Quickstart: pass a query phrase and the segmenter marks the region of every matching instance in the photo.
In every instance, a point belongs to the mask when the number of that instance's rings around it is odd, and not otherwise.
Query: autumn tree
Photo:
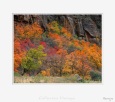
[[[78,59],[77,66],[77,70],[76,70],[79,75],[81,76],[83,81],[86,79],[90,79],[90,75],[91,67],[89,63],[90,63],[85,55],[81,56],[79,56]]]
[[[30,49],[30,48],[34,48],[37,47],[33,44],[35,43],[32,43],[30,39],[22,39],[24,40],[20,40],[21,49],[22,51],[26,51]]]
[[[82,49],[83,47],[82,51],[85,52],[87,57],[89,61],[91,66],[92,66],[93,70],[94,70],[97,71],[95,70],[101,71],[102,64],[101,59],[102,59],[102,55],[101,48],[95,44],[90,43],[88,42],[82,41],[81,43]]]
[[[75,72],[75,69],[77,69],[77,62],[78,58],[77,57],[76,52],[71,52],[70,54],[66,56],[66,61],[64,71],[65,73],[68,72],[72,74],[76,73]]]
[[[62,49],[59,49],[55,54],[54,53],[52,57],[52,55],[48,56],[47,55],[47,60],[46,64],[49,69],[50,67],[50,71],[51,75],[56,76],[62,76],[63,72],[63,68],[65,63],[65,56],[67,55],[67,51]]]
[[[60,64],[59,68],[60,72],[60,76],[62,76],[63,71],[62,73],[65,63],[67,53],[68,54],[66,50],[62,49],[59,49],[57,52],[57,53],[59,56],[59,62],[58,63]]]
[[[102,62],[101,58],[102,60],[102,55],[101,48],[99,47],[95,44],[93,44],[88,51],[87,55],[88,54],[89,61],[90,59],[91,65],[92,65],[94,70],[101,71],[102,66]]]
[[[48,24],[48,28],[50,32],[60,34],[61,28],[61,27],[58,23],[57,21],[54,21]]]
[[[57,54],[56,54],[53,56],[48,57],[47,63],[47,67],[50,68],[50,74],[53,76],[62,76],[62,70],[63,66],[62,62],[63,64],[61,57]]]
[[[43,30],[42,29],[40,25],[36,22],[31,25],[25,25],[21,24],[23,25],[17,24],[15,27],[15,35],[16,33],[15,37],[17,37],[22,40],[23,39],[29,39],[33,42],[34,42],[35,45],[38,45],[38,41],[42,39]]]
[[[22,60],[21,66],[24,70],[31,71],[36,70],[40,68],[42,64],[42,62],[44,59],[46,55],[43,51],[43,49],[44,49],[42,45],[40,45],[40,47],[39,45],[37,49],[33,48],[28,51],[26,55]]]
[[[75,50],[77,51],[71,52],[68,56],[67,54],[65,66],[63,70],[65,73],[73,74],[77,74],[82,77],[83,80],[86,79],[90,78],[90,74],[91,68],[90,63],[86,55],[83,51],[79,50]]]
[[[26,53],[25,51],[22,51],[20,41],[19,39],[15,39],[14,44],[14,71],[17,72],[18,72],[18,68],[20,67],[22,60],[23,56],[24,57]]]
[[[72,37],[72,35],[66,28],[62,27],[61,32],[62,35],[66,37],[67,40],[70,40]]]

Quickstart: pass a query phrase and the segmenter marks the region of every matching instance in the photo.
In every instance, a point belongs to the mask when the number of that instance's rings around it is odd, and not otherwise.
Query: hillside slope
[[[78,15],[80,16],[72,15],[21,15],[15,15],[14,18],[14,71],[19,74],[23,76],[25,74],[29,75],[29,76],[33,75],[35,76],[39,74],[43,76],[61,77],[66,76],[71,76],[78,75],[80,80],[101,80],[101,72],[102,68],[101,57],[102,57],[101,50],[101,21],[100,15],[91,16],[87,15]]]

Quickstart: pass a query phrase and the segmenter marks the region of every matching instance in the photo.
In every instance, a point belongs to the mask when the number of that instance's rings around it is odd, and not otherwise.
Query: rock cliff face
[[[14,15],[14,21],[17,23],[18,22],[26,24],[31,24],[35,22],[38,22],[44,30],[44,32],[48,30],[47,24],[53,21],[57,21],[60,25],[66,27],[73,35],[73,36],[77,35],[78,37],[78,39],[83,39],[87,41],[89,41],[95,43],[96,43],[101,46],[101,15]]]

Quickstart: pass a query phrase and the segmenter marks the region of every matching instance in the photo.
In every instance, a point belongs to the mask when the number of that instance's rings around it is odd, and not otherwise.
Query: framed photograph
[[[114,29],[114,23],[115,15],[114,10],[115,8],[113,0],[110,1],[106,0],[84,0],[34,0],[1,0],[0,3],[0,61],[0,102],[115,102],[115,79],[114,81],[115,73],[115,64],[114,58],[115,54],[114,47],[115,40]]]
[[[13,15],[14,31],[14,83],[101,83],[102,79],[102,46],[101,42],[102,38],[102,15],[100,14],[63,14],[54,14],[41,14],[43,15],[37,14],[15,14]]]

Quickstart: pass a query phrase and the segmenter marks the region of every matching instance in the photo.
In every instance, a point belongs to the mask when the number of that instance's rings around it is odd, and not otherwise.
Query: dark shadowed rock
[[[84,37],[85,36],[83,28],[82,19],[83,18],[78,18],[77,21],[77,25],[78,37]]]
[[[83,29],[87,32],[89,33],[92,38],[99,37],[100,33],[99,35],[99,31],[94,21],[89,17],[85,17],[83,20]]]

